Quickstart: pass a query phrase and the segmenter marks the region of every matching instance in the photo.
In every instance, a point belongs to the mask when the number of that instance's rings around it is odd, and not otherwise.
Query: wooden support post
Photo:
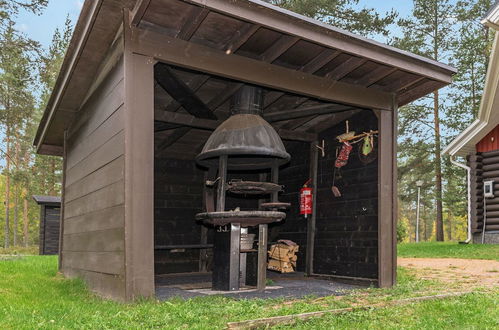
[[[317,190],[317,178],[318,156],[318,150],[317,146],[319,142],[315,141],[310,144],[310,173],[311,185],[313,189],[312,212],[312,216],[308,219],[307,228],[307,236],[306,259],[306,275],[312,275],[314,272],[313,266],[315,238],[316,222],[316,204],[318,191]]]
[[[267,259],[268,241],[268,224],[260,224],[259,227],[258,259],[258,263],[257,282],[257,290],[261,291],[265,290],[266,284]],[[271,172],[271,183],[278,183],[279,179],[279,165],[276,159],[272,165]],[[273,192],[271,195],[271,202],[278,202],[278,192]],[[266,176],[261,174],[260,178],[261,180]]]
[[[204,194],[203,203],[203,209],[207,212],[214,212],[215,210],[214,188],[206,186],[206,181],[216,179],[216,168],[210,168],[206,173],[205,171],[203,186],[203,196]],[[199,272],[207,272],[208,254],[207,249],[201,249],[199,257]],[[201,225],[201,235],[200,242],[202,245],[206,245],[208,241],[208,229],[205,225]]]
[[[239,290],[240,258],[240,243],[241,229],[240,224],[234,223],[229,226],[228,231],[222,231],[220,227],[215,234],[214,247],[213,273],[212,286],[213,290],[231,291],[235,291]],[[216,211],[221,212],[225,210],[225,201],[227,173],[228,159],[227,155],[222,155],[219,159],[218,181]]]
[[[230,245],[229,278],[229,291],[238,291],[240,283],[239,281],[240,277],[240,249],[241,231],[241,227],[239,223],[232,223],[230,226]]]
[[[219,159],[219,160],[218,182],[216,212],[221,212],[225,210],[225,202],[226,188],[227,166],[227,162],[228,160],[227,155],[222,155]]]
[[[61,273],[63,266],[63,251],[64,229],[65,193],[67,162],[67,130],[64,131],[63,152],[63,163],[62,174],[61,197],[60,213],[59,234],[58,258],[58,268]]]
[[[264,291],[266,286],[266,279],[267,257],[267,249],[268,241],[267,243],[268,233],[268,224],[259,224],[259,229],[258,255],[257,286],[257,291]]]
[[[129,47],[135,37],[131,34],[129,21],[130,15],[129,10],[124,10],[124,37],[125,41],[124,62],[124,85],[125,91],[124,114],[125,156],[125,279],[126,300],[132,300],[138,297],[146,297],[153,296],[155,292],[154,277],[154,139],[154,59],[150,57],[134,54]]]
[[[380,111],[378,119],[378,128],[379,132],[378,139],[378,238],[378,287],[390,287],[394,285],[396,281],[396,228],[397,188],[396,143],[396,125],[397,111],[395,106],[393,111]]]

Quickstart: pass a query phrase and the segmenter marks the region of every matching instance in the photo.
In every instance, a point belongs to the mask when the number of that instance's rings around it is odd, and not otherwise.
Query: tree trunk
[[[435,90],[434,95],[434,118],[435,140],[435,183],[436,205],[436,241],[444,241],[443,222],[442,192],[442,172],[441,149],[440,122],[439,119],[439,92]]]
[[[14,192],[15,196],[14,201],[15,205],[14,206],[14,217],[13,236],[13,246],[17,246],[18,244],[18,237],[17,233],[18,229],[18,187],[16,184]]]
[[[451,211],[449,209],[448,214],[447,226],[448,225],[447,231],[448,241],[452,241],[452,231],[453,215]]]
[[[426,209],[424,205],[423,206],[423,215],[422,219],[423,227],[424,241],[427,241],[428,239],[427,230],[426,213]]]
[[[14,190],[15,197],[14,198],[14,215],[13,238],[13,245],[16,246],[18,245],[18,223],[19,217],[18,219],[19,211],[18,205],[19,199],[19,186],[17,182],[14,182],[15,187]],[[20,162],[19,157],[19,151],[20,145],[17,133],[14,133],[15,141],[15,167],[17,172],[20,168],[18,167]]]
[[[28,202],[27,198],[24,198],[23,220],[23,231],[24,241],[24,245],[26,248],[29,244],[29,229],[28,210]]]
[[[10,244],[10,229],[9,216],[10,210],[9,206],[10,200],[10,127],[11,126],[7,125],[6,136],[6,177],[5,200],[5,228],[4,233],[5,235],[4,240],[4,244],[5,248],[8,248]]]

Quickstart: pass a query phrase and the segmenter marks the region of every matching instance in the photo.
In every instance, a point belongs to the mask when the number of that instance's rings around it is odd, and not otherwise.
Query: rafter
[[[326,74],[326,78],[334,80],[340,80],[356,69],[368,61],[364,58],[355,57],[351,57],[338,66],[333,70]]]
[[[301,67],[300,70],[301,71],[308,73],[314,73],[319,70],[323,67],[328,63],[341,54],[342,52],[338,50],[326,49],[323,51],[313,59],[309,62]]]
[[[172,70],[166,64],[158,63],[155,67],[155,78],[159,85],[173,98],[182,105],[183,108],[191,114],[197,117],[201,118],[216,119],[216,117],[213,113],[182,80],[178,78]]]
[[[261,56],[262,61],[266,62],[271,63],[281,56],[283,54],[290,48],[298,42],[299,38],[292,36],[282,35],[277,42],[276,42],[264,52]]]
[[[150,31],[145,31],[135,28],[135,37],[132,47],[136,53],[155,57],[157,60],[176,65],[232,79],[243,80],[249,83],[315,98],[367,108],[374,108],[386,110],[393,109],[392,95],[378,90],[369,89],[324,78],[252,59],[234,54],[228,55],[209,47],[187,42]],[[189,48],[189,56],[184,52]]]
[[[184,40],[190,40],[200,26],[208,15],[210,11],[207,9],[194,6],[191,11],[191,13],[189,17],[184,24],[177,35],[177,38]]]

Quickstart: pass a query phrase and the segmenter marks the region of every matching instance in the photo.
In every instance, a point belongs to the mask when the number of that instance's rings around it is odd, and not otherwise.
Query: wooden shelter
[[[454,164],[467,169],[468,201],[468,242],[499,244],[499,127],[499,34],[496,32],[489,61],[487,74],[478,116],[476,120],[460,134],[445,148],[444,152],[449,154]],[[499,30],[499,3],[496,2],[482,21],[484,25],[493,30]],[[484,181],[494,181],[492,194],[496,197],[484,198]],[[458,162],[456,157],[462,157],[466,159],[466,165]]]
[[[35,141],[38,153],[64,156],[63,207],[61,269],[66,276],[82,276],[92,289],[105,296],[126,300],[155,294],[155,275],[210,271],[210,245],[213,241],[214,231],[196,223],[194,216],[203,209],[202,191],[205,173],[194,161],[210,135],[229,115],[230,99],[245,85],[259,86],[265,90],[263,118],[273,126],[283,140],[292,161],[280,169],[279,178],[286,192],[279,198],[292,204],[285,221],[270,229],[269,240],[290,239],[300,244],[297,268],[308,273],[372,282],[381,287],[393,286],[396,276],[396,132],[397,108],[450,83],[455,70],[449,66],[381,44],[257,0],[96,0],[85,3],[53,93],[40,124]],[[378,131],[376,139],[377,160],[366,165],[354,157],[342,170],[341,197],[335,199],[331,190],[337,143],[335,137],[344,132],[347,118],[351,129],[360,132]],[[316,193],[312,216],[306,220],[298,216],[298,191],[309,178]],[[325,140],[324,157],[318,147]]]
[[[34,195],[33,198],[40,207],[39,241],[39,255],[53,255],[58,254],[59,250],[60,220],[61,198],[56,196],[46,196]]]

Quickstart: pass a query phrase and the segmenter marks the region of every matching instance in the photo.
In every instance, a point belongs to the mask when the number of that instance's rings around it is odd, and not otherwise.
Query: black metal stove
[[[246,284],[246,266],[247,254],[250,250],[241,249],[241,234],[246,240],[249,227],[259,226],[258,239],[257,288],[261,290],[265,289],[268,224],[283,220],[287,216],[282,210],[286,209],[290,204],[278,202],[278,193],[284,188],[278,184],[279,166],[289,161],[291,157],[286,151],[281,139],[272,126],[262,118],[263,92],[261,88],[253,86],[243,86],[231,102],[231,116],[214,131],[207,141],[202,151],[195,159],[199,164],[208,168],[205,190],[205,212],[196,215],[196,219],[207,225],[215,226],[213,273],[212,287],[214,290],[235,291]],[[259,195],[261,199],[266,198],[270,201],[259,203],[258,210],[226,210],[225,204],[227,191],[233,194],[245,195]],[[227,180],[228,171],[260,171],[260,181]],[[270,168],[270,182],[265,182],[266,173]]]

